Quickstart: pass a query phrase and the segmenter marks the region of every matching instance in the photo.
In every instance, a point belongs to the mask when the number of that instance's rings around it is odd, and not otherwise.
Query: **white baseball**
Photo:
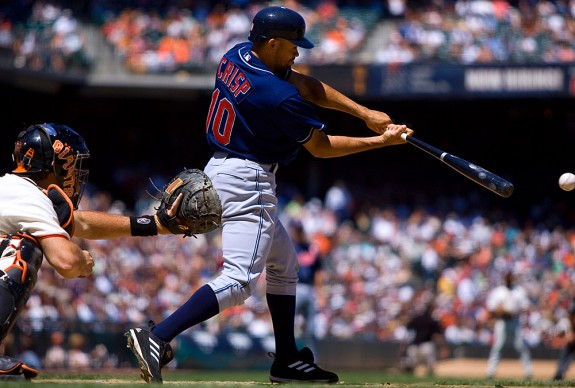
[[[559,181],[559,185],[562,190],[566,191],[570,191],[574,189],[575,189],[575,175],[571,173],[565,173],[560,176]]]

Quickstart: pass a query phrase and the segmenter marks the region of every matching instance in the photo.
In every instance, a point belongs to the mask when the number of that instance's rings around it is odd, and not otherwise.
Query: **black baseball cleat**
[[[137,359],[141,370],[140,376],[148,383],[163,383],[161,372],[162,368],[171,361],[174,357],[173,351],[170,344],[157,338],[151,331],[154,326],[154,321],[149,321],[148,327],[142,326],[132,329],[125,333],[128,343],[127,347],[133,352]]]
[[[312,351],[306,347],[299,351],[297,359],[291,362],[283,363],[275,358],[271,367],[269,378],[272,383],[312,382],[323,383],[335,383],[339,381],[338,377],[335,373],[323,370],[314,363],[314,357]],[[275,354],[270,353],[270,356],[275,357]]]

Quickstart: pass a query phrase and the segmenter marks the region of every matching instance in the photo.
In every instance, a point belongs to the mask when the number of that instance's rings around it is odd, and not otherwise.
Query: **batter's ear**
[[[266,43],[270,48],[275,48],[279,43],[278,39],[274,38],[271,38],[267,40]]]

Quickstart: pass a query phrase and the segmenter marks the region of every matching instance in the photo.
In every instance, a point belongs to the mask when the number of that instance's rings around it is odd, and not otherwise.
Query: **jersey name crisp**
[[[216,74],[216,78],[223,82],[223,83],[239,104],[249,93],[252,89],[252,85],[242,70],[224,56],[221,60]]]

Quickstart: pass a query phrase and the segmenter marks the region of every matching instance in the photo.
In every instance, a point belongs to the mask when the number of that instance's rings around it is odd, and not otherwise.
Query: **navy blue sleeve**
[[[324,130],[325,126],[317,116],[312,106],[298,95],[287,99],[277,108],[278,122],[282,130],[286,134],[298,143],[303,144],[310,139],[314,129]]]

